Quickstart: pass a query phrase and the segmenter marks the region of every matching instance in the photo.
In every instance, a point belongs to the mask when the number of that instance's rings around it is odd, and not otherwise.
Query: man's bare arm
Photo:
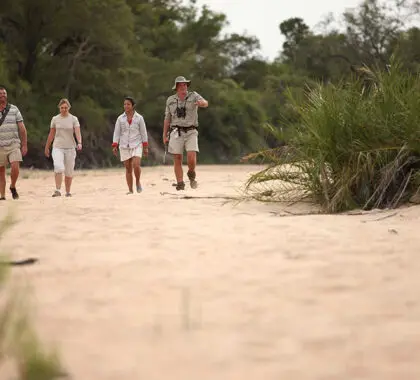
[[[165,119],[164,121],[163,138],[164,143],[166,143],[167,139],[168,132],[170,124],[170,119]]]
[[[196,101],[195,103],[198,107],[203,108],[207,108],[208,106],[208,101],[201,96],[201,95],[195,92],[196,97]]]
[[[199,100],[195,103],[200,107],[203,108],[207,108],[208,106],[208,101],[205,99],[203,98]]]
[[[21,143],[22,154],[25,155],[26,155],[27,151],[27,133],[26,128],[23,121],[21,121],[17,123],[18,126]]]

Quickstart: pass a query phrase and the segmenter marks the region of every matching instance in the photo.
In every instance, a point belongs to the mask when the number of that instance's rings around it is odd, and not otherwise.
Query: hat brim
[[[187,83],[188,87],[190,85],[191,81],[192,80],[186,80],[188,81],[184,81],[175,83],[175,84],[172,88],[172,90],[175,90],[178,83]]]

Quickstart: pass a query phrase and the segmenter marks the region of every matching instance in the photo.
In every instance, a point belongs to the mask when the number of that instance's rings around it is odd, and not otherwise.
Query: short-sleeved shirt
[[[18,123],[23,121],[23,118],[17,106],[10,104],[10,108],[6,117],[4,121],[0,127],[0,147],[7,147],[17,145],[15,146],[20,146],[20,142],[21,143],[19,134]],[[2,113],[0,111],[0,118],[2,117]]]
[[[165,113],[165,120],[170,120],[170,126],[174,126],[187,127],[193,126],[198,127],[198,107],[195,103],[199,100],[204,98],[196,92],[194,91],[192,92],[188,92],[184,101],[180,100],[177,94],[173,95],[167,98]],[[177,112],[176,111],[177,107],[184,107],[185,106],[186,110],[186,114],[185,118],[177,116]]]
[[[76,147],[76,142],[74,136],[74,127],[80,127],[80,125],[77,117],[69,113],[68,115],[64,117],[60,114],[57,115],[52,118],[50,128],[55,128],[56,132],[53,144],[53,147],[57,148],[68,149]]]

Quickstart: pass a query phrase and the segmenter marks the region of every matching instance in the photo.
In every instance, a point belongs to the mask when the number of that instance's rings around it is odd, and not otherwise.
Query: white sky
[[[282,46],[283,40],[279,28],[279,24],[286,19],[293,17],[301,17],[308,26],[312,28],[322,21],[327,14],[331,12],[336,19],[340,19],[342,13],[348,8],[353,8],[358,6],[362,0],[286,0],[197,0],[196,5],[201,9],[202,5],[207,5],[211,10],[225,14],[230,24],[225,32],[232,32],[243,33],[256,36],[259,40],[261,45],[261,55],[265,58],[271,60],[275,58]]]

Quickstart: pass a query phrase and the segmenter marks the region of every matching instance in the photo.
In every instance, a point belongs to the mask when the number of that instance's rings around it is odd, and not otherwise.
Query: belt
[[[178,135],[181,136],[181,132],[182,130],[185,134],[188,131],[193,130],[198,128],[194,125],[186,127],[182,126],[174,125],[175,126],[171,126],[170,128],[171,132],[173,130],[178,130]]]

